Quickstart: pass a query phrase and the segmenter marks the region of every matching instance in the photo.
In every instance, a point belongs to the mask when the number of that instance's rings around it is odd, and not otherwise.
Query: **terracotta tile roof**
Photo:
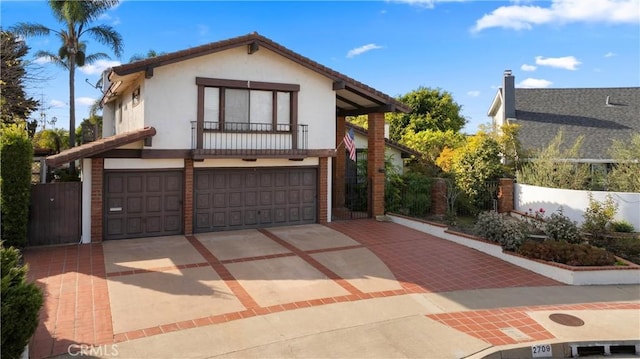
[[[343,81],[347,87],[358,93],[374,99],[379,102],[386,105],[391,105],[396,111],[408,113],[411,112],[411,108],[403,103],[375,89],[345,75],[333,70],[295,52],[255,32],[250,34],[199,46],[119,66],[112,68],[113,73],[122,76],[143,71],[152,71],[153,68],[225,50],[245,45],[251,45],[266,48],[307,68],[308,68],[336,81]]]
[[[143,128],[104,138],[72,148],[46,158],[46,162],[48,166],[56,167],[69,162],[82,158],[91,157],[96,155],[116,148],[128,144],[144,139],[144,138],[153,136],[157,133],[154,127],[145,127]]]

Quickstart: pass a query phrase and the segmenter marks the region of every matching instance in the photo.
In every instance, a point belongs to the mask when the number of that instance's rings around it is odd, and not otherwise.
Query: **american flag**
[[[349,132],[345,134],[344,140],[345,149],[349,151],[349,157],[352,161],[356,162],[356,149],[354,139],[355,137],[353,128],[350,128]]]

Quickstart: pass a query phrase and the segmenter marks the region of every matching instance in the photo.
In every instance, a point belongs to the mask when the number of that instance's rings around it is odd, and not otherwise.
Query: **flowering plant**
[[[546,221],[545,215],[546,211],[542,208],[534,211],[533,209],[529,208],[525,215],[524,221],[526,225],[526,231],[530,233],[544,233],[545,227],[545,219]]]

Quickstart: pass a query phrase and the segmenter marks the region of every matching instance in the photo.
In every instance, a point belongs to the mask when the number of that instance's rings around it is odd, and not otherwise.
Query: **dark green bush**
[[[603,248],[612,253],[618,256],[640,265],[640,237],[635,238],[631,237],[617,238],[608,236],[606,237],[597,237],[590,240],[591,245]]]
[[[590,246],[586,244],[577,244],[551,240],[540,243],[535,241],[525,241],[519,248],[518,253],[528,258],[537,259],[575,266],[602,266],[613,265],[617,262],[615,256],[603,249]]]
[[[0,131],[0,155],[1,159],[0,172],[1,237],[9,246],[24,247],[27,243],[28,219],[31,185],[31,171],[33,152],[33,148],[24,126],[16,125],[6,125]]]
[[[1,350],[3,358],[18,359],[38,326],[38,313],[43,303],[43,295],[41,289],[34,284],[26,281],[27,267],[20,265],[21,256],[19,250],[13,247],[5,248],[2,242],[0,242],[1,284]]]
[[[631,233],[635,231],[634,226],[630,223],[624,220],[620,220],[622,221],[616,221],[612,222],[612,229],[614,232]]]

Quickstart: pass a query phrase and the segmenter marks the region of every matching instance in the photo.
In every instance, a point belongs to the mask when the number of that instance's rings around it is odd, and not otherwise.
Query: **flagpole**
[[[336,150],[338,150],[340,147],[341,146],[344,144],[344,138],[343,138],[340,143],[336,146]]]

